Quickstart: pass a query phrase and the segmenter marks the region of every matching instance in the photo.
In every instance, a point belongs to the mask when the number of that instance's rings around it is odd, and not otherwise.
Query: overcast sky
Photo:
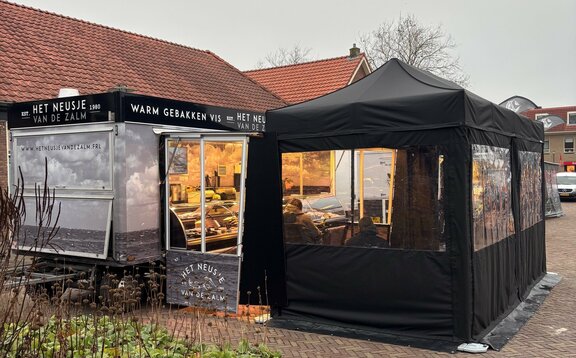
[[[576,105],[576,0],[487,0],[477,1],[447,0],[376,0],[372,1],[306,0],[277,1],[271,0],[215,1],[165,0],[9,0],[14,2],[80,19],[201,49],[211,51],[241,70],[253,69],[259,60],[281,47],[290,48],[297,44],[305,48],[311,48],[314,59],[330,58],[345,55],[361,34],[369,32],[385,21],[397,19],[401,15],[414,14],[421,24],[428,26],[440,25],[455,40],[463,69],[470,77],[470,90],[485,98],[498,103],[514,95],[525,96],[541,107]]]

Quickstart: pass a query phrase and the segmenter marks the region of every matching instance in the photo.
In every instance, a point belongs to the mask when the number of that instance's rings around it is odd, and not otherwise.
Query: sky
[[[384,22],[394,21],[401,15],[414,15],[421,25],[433,27],[439,25],[453,38],[463,71],[470,76],[469,90],[497,104],[515,95],[526,97],[541,107],[576,105],[576,0],[489,0],[477,1],[447,0],[369,0],[350,1],[330,0],[298,0],[284,1],[266,0],[221,1],[183,0],[10,0],[8,1],[204,50],[211,51],[240,70],[254,69],[260,59],[280,48],[292,48],[296,45],[311,49],[310,55],[314,59],[332,58],[346,55],[362,34],[371,32]]]

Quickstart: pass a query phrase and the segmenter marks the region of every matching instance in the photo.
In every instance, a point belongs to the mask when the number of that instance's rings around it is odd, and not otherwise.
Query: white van
[[[556,174],[559,195],[561,199],[564,198],[576,198],[576,172],[561,172]]]

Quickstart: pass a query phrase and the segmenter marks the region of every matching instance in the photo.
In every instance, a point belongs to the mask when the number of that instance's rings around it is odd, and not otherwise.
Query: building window
[[[570,125],[576,125],[576,112],[567,112],[567,124]]]
[[[544,153],[550,153],[549,142],[549,140],[545,140],[544,143]]]
[[[538,121],[543,117],[550,115],[547,113],[537,113],[539,114],[535,114],[535,120]]]
[[[573,153],[574,151],[574,141],[573,137],[565,137],[564,142],[564,152],[567,153]]]

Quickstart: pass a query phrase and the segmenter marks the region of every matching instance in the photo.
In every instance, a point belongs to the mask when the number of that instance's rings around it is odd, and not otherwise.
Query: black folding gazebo
[[[259,199],[263,209],[276,209],[266,212],[256,212],[257,206],[247,205],[246,234],[262,230],[267,235],[254,235],[255,241],[246,241],[245,252],[250,263],[260,257],[268,267],[269,294],[281,317],[351,327],[363,327],[391,333],[456,341],[479,340],[525,298],[530,290],[546,273],[543,193],[544,189],[542,152],[544,135],[542,125],[492,103],[450,82],[393,59],[365,78],[338,91],[311,101],[267,112],[267,140],[272,143],[262,156],[268,158],[251,164],[253,168],[270,172],[247,187],[250,195],[262,195],[256,184],[265,182],[266,196]],[[283,244],[279,215],[281,209],[280,158],[283,153],[377,148],[395,149],[400,153],[395,175],[405,178],[396,182],[394,201],[407,203],[392,213],[390,248],[382,249],[321,245]],[[422,186],[417,179],[428,171],[432,182]],[[424,197],[427,210],[419,210],[419,202]],[[258,228],[250,226],[260,214]]]

